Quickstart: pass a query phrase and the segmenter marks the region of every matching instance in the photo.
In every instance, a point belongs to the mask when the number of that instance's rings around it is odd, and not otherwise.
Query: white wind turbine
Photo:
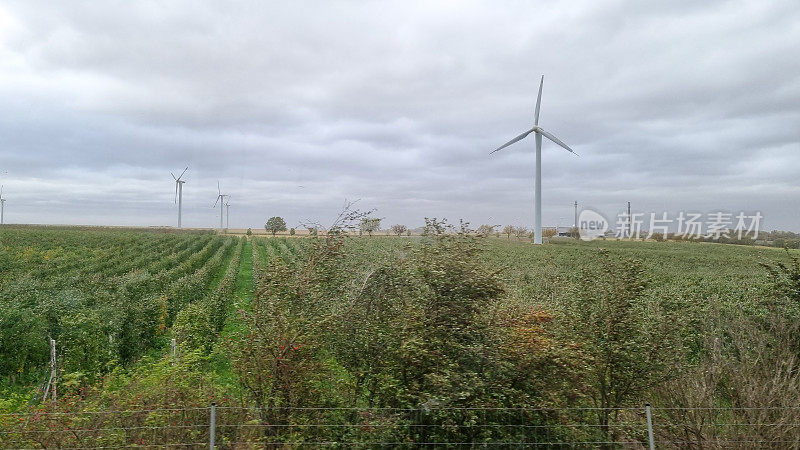
[[[228,199],[225,201],[226,215],[226,219],[225,223],[226,223],[225,229],[227,233],[227,231],[229,227],[229,210],[230,206],[229,202],[230,198],[230,195],[228,195]]]
[[[0,225],[4,225],[4,205],[6,201],[6,199],[2,197],[2,195],[3,185],[0,185]]]
[[[188,169],[188,165],[181,174],[176,179],[175,175],[171,171],[170,173],[175,181],[176,185],[175,190],[175,201],[178,205],[178,219],[177,226],[179,229],[182,228],[182,223],[181,219],[182,213],[182,186],[185,182],[182,177]]]
[[[225,194],[221,194],[219,182],[218,180],[218,195],[216,199],[215,203],[212,207],[216,207],[217,203],[219,203],[220,207],[220,229],[223,229],[223,208],[225,201],[225,197],[229,197],[229,195]]]
[[[542,136],[546,137],[550,140],[573,154],[578,155],[572,149],[559,139],[539,126],[539,120],[543,81],[543,74],[540,83],[535,111],[534,127],[523,133],[489,153],[494,153],[515,143],[523,139],[532,133],[535,133],[536,151],[535,202],[534,241],[535,244],[542,244],[541,213],[541,154]]]

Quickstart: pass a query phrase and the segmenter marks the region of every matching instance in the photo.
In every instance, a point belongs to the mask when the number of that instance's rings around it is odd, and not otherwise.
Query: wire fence
[[[800,448],[800,420],[788,420],[800,413],[800,407],[770,408],[652,408],[646,407],[614,409],[590,408],[252,408],[210,405],[206,407],[110,411],[0,413],[0,448],[112,449],[117,448],[207,448],[232,449],[267,448],[417,448],[613,448],[638,449],[667,448]]]

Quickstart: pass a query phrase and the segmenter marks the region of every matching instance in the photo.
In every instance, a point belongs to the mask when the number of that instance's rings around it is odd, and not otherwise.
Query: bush
[[[172,329],[176,340],[180,346],[182,351],[194,351],[198,350],[206,353],[210,352],[214,339],[214,331],[209,316],[209,311],[200,304],[194,303],[187,306],[179,312],[176,318]]]
[[[610,422],[616,415],[615,410],[639,398],[645,390],[656,385],[670,375],[668,371],[676,357],[676,343],[672,326],[676,321],[666,315],[659,301],[651,299],[646,295],[649,280],[640,261],[612,256],[603,248],[592,262],[587,264],[569,302],[567,321],[571,326],[570,335],[579,341],[583,352],[591,363],[587,365],[587,377],[593,402],[599,409],[597,413],[600,430],[610,439]]]
[[[476,235],[480,237],[488,237],[492,235],[495,231],[496,225],[488,225],[484,224],[484,225],[479,226],[477,230],[476,231]]]
[[[391,226],[391,230],[395,235],[400,236],[407,233],[407,227],[404,225],[398,224]]]

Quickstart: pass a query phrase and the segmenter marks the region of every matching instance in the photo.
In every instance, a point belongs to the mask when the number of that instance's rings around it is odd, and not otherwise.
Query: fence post
[[[216,404],[212,401],[210,409],[210,422],[209,445],[209,449],[214,450],[215,446],[215,439],[216,417]]]
[[[51,351],[50,360],[50,376],[47,383],[46,387],[45,387],[42,401],[45,401],[50,394],[52,402],[56,402],[57,392],[56,384],[57,384],[56,354],[55,341],[54,339],[50,338],[50,353]]]
[[[51,349],[51,376],[53,381],[52,390],[52,401],[56,403],[57,397],[57,376],[56,353],[56,341],[52,338],[50,339]]]
[[[652,421],[651,408],[649,403],[645,405],[648,434],[649,450],[655,450],[654,442],[654,438],[652,425]]]

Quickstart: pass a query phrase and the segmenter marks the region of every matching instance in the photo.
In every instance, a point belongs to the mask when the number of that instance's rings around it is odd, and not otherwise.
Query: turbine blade
[[[494,153],[515,143],[523,139],[528,136],[528,135],[534,131],[533,127],[532,129],[529,130],[523,133],[496,149],[491,152],[490,153],[490,154]]]
[[[178,179],[178,177],[177,179],[171,171],[170,173],[173,178],[173,179],[177,181]]]
[[[219,201],[220,199],[220,197],[219,194],[215,201],[214,205],[211,207],[214,208]]]
[[[546,137],[553,142],[570,152],[578,156],[578,154],[567,145],[555,136],[552,134],[540,128],[539,131],[542,135]]]
[[[543,76],[544,78],[543,74],[541,77],[536,106],[535,111],[535,121],[534,125],[538,126],[539,122],[540,110],[542,93],[543,83]]]
[[[188,166],[187,166],[177,179],[180,180],[185,173],[188,169]]]
[[[175,196],[174,203],[177,203],[178,187],[178,182],[176,182],[175,189]]]
[[[218,195],[221,195],[220,186],[219,179],[217,183],[218,185]]]

